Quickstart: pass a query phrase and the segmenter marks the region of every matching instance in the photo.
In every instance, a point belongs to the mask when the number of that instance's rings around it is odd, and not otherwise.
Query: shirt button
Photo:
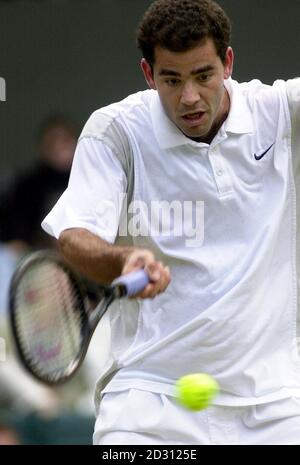
[[[222,169],[218,169],[217,171],[217,175],[220,176],[224,175],[223,174],[223,170]]]

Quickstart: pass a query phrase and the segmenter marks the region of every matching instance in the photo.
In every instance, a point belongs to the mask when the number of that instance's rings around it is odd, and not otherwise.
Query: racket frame
[[[22,259],[11,281],[9,293],[9,314],[10,324],[17,353],[20,361],[24,368],[36,379],[44,384],[51,386],[58,385],[65,383],[69,378],[75,374],[80,367],[86,355],[89,345],[91,339],[98,322],[107,309],[113,298],[107,299],[107,304],[105,310],[101,304],[101,309],[92,310],[81,278],[65,263],[59,255],[54,252],[47,250],[32,253]],[[81,325],[82,339],[82,343],[79,351],[73,363],[73,368],[63,376],[51,379],[38,373],[33,367],[29,357],[26,357],[22,348],[17,327],[16,308],[15,301],[18,286],[26,273],[33,265],[50,261],[57,265],[66,272],[76,291],[83,320]]]

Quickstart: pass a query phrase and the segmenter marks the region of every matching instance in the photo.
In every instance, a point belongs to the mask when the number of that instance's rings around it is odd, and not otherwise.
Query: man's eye
[[[175,79],[171,78],[173,79],[168,79],[165,81],[167,85],[171,86],[169,87],[174,87],[179,84],[179,80],[177,79]]]
[[[198,79],[200,82],[204,82],[208,81],[211,76],[212,75],[206,74],[202,74],[204,75],[200,75],[199,74]]]

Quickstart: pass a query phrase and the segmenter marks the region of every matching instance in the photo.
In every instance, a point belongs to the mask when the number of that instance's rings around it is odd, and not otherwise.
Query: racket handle
[[[142,269],[122,276],[116,279],[112,282],[112,286],[123,286],[126,290],[126,296],[132,296],[142,291],[150,282],[148,274]]]

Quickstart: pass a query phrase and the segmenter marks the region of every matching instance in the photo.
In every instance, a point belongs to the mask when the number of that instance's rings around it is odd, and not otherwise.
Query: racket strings
[[[16,329],[19,335],[19,339],[28,364],[34,367],[34,370],[51,381],[73,370],[80,352],[83,338],[82,331],[84,323],[84,314],[83,305],[79,291],[65,271],[54,263],[48,263],[43,265],[39,263],[24,275],[19,285],[15,308],[16,320]]]

